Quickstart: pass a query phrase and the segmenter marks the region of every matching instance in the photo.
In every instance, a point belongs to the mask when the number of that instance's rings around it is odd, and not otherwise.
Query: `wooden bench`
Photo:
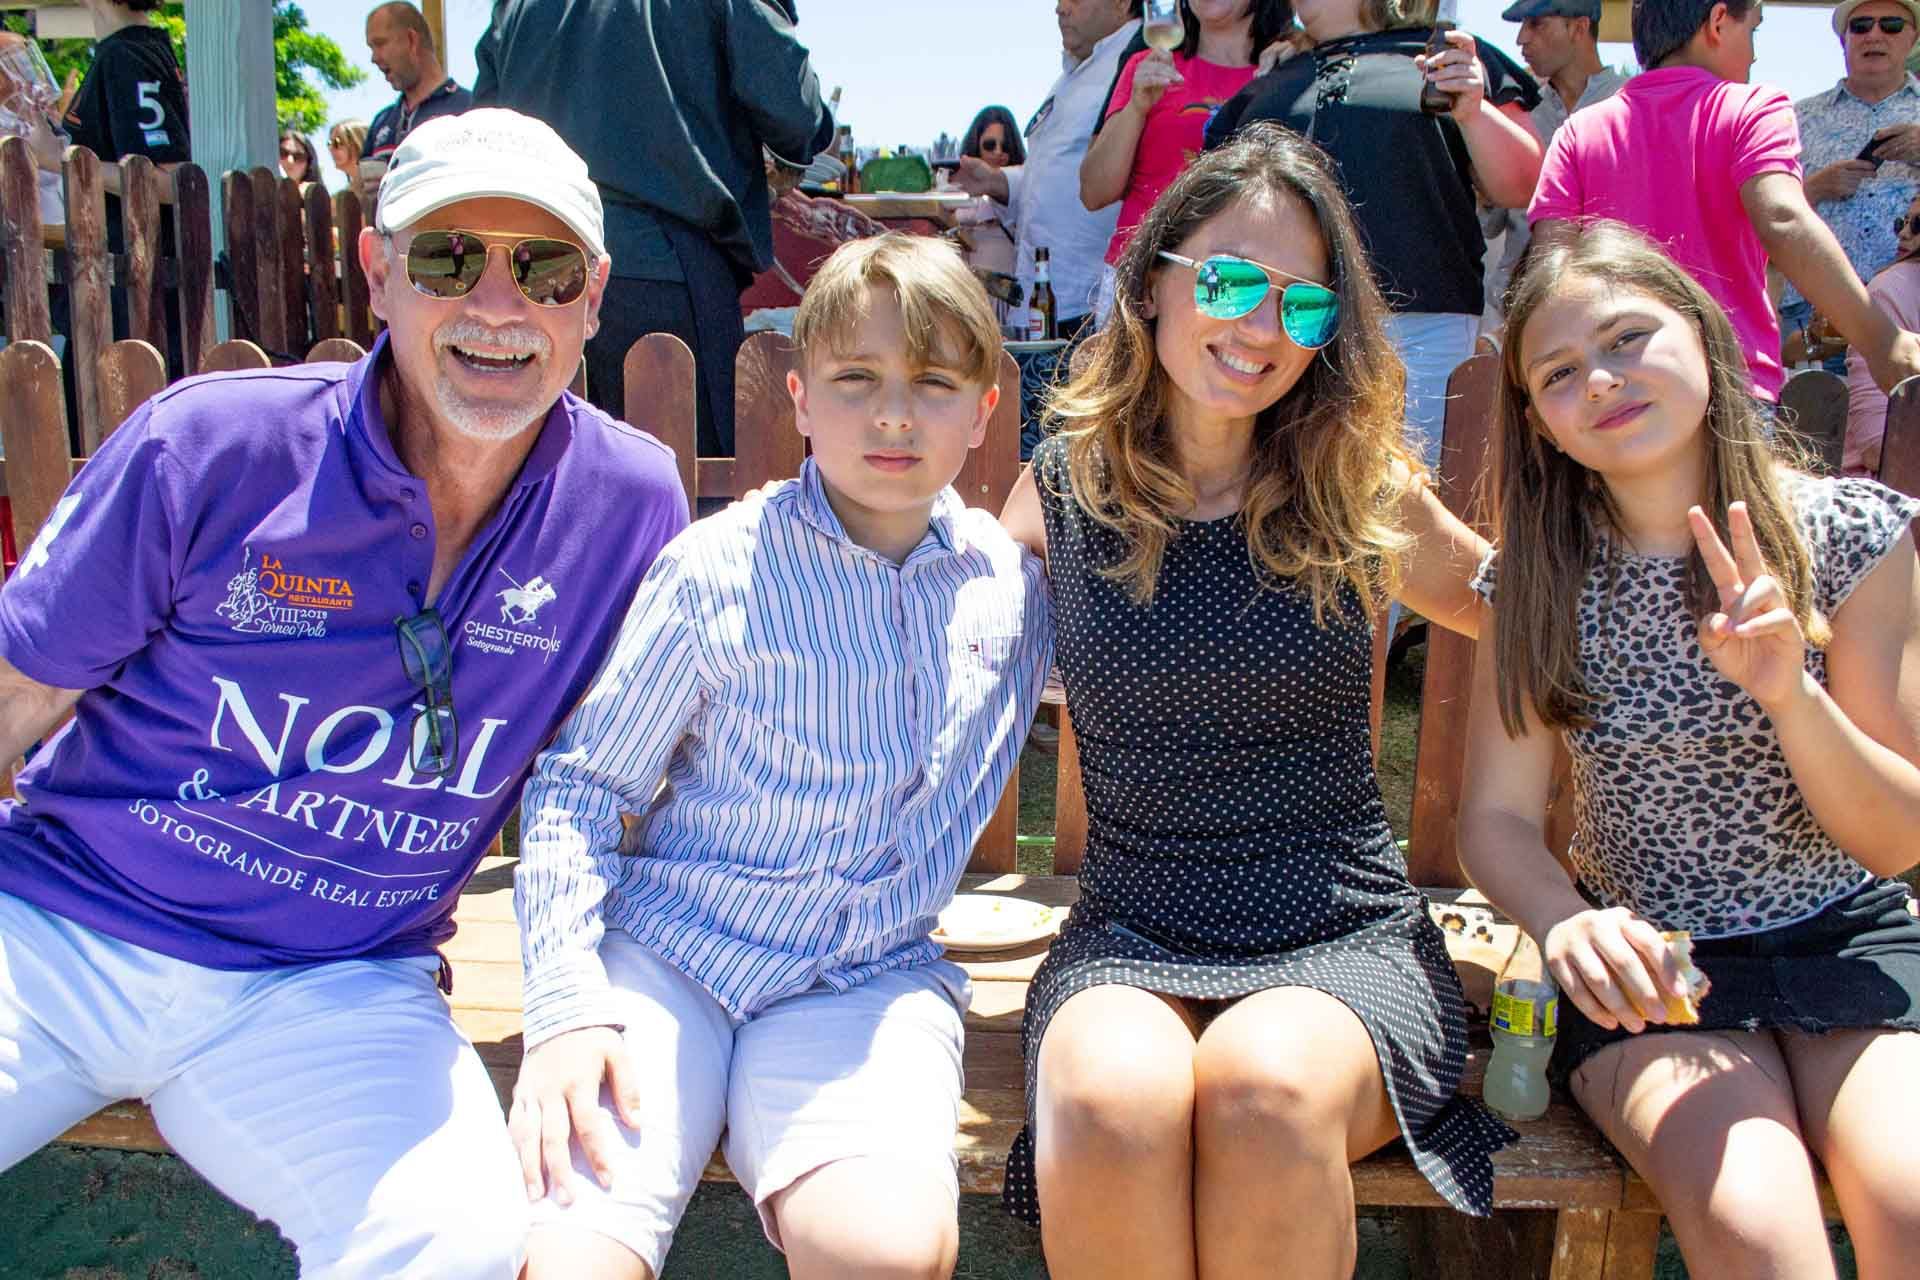
[[[1521,1141],[1495,1157],[1495,1207],[1554,1211],[1551,1234],[1509,1249],[1525,1266],[1487,1266],[1486,1239],[1470,1221],[1447,1210],[1407,1220],[1431,1274],[1645,1277],[1651,1274],[1660,1221],[1659,1207],[1647,1188],[1566,1100],[1557,1098],[1545,1117],[1521,1128]],[[740,354],[740,453],[728,460],[693,456],[693,360],[682,343],[659,335],[644,340],[627,357],[628,415],[676,444],[688,492],[735,495],[797,469],[802,452],[781,382],[791,358],[780,338],[757,334]],[[956,1147],[963,1190],[990,1195],[1002,1186],[1005,1155],[1024,1117],[1019,1029],[1026,988],[1044,947],[967,959],[976,994],[967,1018],[967,1091]],[[497,855],[486,859],[459,901],[459,932],[446,950],[456,972],[452,1014],[478,1047],[505,1104],[521,1057],[519,948],[511,906],[512,862]],[[1437,629],[1429,639],[1408,866],[1437,902],[1452,902],[1460,884],[1452,847],[1472,645]],[[45,347],[23,342],[0,353],[0,383],[11,388],[0,415],[16,533],[24,549],[77,465],[50,423],[64,421],[57,368]],[[976,850],[965,891],[1016,894],[1052,905],[1070,906],[1086,837],[1072,722],[1062,715],[1053,875],[1027,877],[1014,873],[1013,794]],[[1448,504],[1465,513],[1482,463],[1496,365],[1480,356],[1455,371],[1440,485]],[[165,380],[159,353],[141,342],[120,342],[100,356],[102,438]],[[1397,1143],[1354,1166],[1355,1198],[1360,1205],[1439,1210],[1442,1204]],[[1017,392],[1003,396],[986,451],[971,460],[960,487],[969,499],[996,510],[1019,467],[994,446],[1018,439]],[[1909,492],[1920,492],[1920,378],[1898,388],[1890,409],[1884,478]],[[154,1151],[167,1149],[144,1106],[126,1101],[111,1105],[63,1135],[62,1142]],[[1470,996],[1485,1000],[1498,947],[1456,954]],[[256,367],[267,362],[257,347],[231,342],[209,350],[203,368]],[[1487,1053],[1482,1029],[1472,1051],[1465,1089],[1477,1093]],[[313,358],[352,358],[359,348],[345,341],[315,349]],[[1386,654],[1384,635],[1376,643],[1376,731]],[[1003,387],[1019,385],[1010,358],[1003,365]],[[717,1156],[707,1176],[729,1177]]]

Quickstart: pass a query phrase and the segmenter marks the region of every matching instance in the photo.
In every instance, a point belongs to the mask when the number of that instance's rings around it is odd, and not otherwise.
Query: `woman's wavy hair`
[[[980,158],[982,137],[987,129],[997,123],[1003,126],[1004,143],[1009,156],[1008,164],[1020,165],[1026,162],[1026,150],[1016,121],[1010,110],[1004,106],[993,105],[982,109],[971,123],[962,140],[960,154],[967,157]]]
[[[1578,610],[1582,589],[1608,526],[1618,527],[1618,512],[1603,479],[1554,446],[1531,407],[1522,360],[1523,336],[1533,314],[1577,277],[1652,297],[1690,320],[1705,352],[1710,388],[1705,416],[1706,484],[1698,502],[1729,546],[1729,504],[1745,502],[1763,558],[1780,584],[1811,645],[1825,647],[1831,630],[1815,606],[1811,556],[1799,533],[1783,476],[1803,452],[1784,430],[1769,443],[1738,338],[1724,310],[1697,282],[1641,233],[1621,223],[1602,220],[1533,250],[1511,288],[1495,428],[1493,513],[1500,551],[1493,632],[1500,717],[1509,735],[1521,734],[1527,705],[1548,728],[1584,727],[1591,699],[1581,677]],[[1685,590],[1696,619],[1718,609],[1718,594],[1697,548],[1687,557]],[[1618,562],[1609,549],[1605,568],[1607,596],[1611,598]]]
[[[1276,40],[1288,34],[1294,27],[1294,14],[1290,0],[1250,0],[1250,27],[1251,47],[1248,57],[1249,62],[1257,60],[1260,53]],[[1186,0],[1181,0],[1180,10],[1183,22],[1184,38],[1177,52],[1184,58],[1190,59],[1196,56],[1200,39],[1200,23]]]
[[[1251,470],[1239,510],[1255,572],[1269,586],[1291,581],[1311,597],[1317,622],[1347,617],[1340,598],[1347,587],[1376,608],[1397,591],[1411,538],[1399,519],[1399,504],[1415,473],[1403,426],[1404,369],[1384,329],[1386,309],[1343,187],[1322,150],[1273,122],[1254,122],[1221,148],[1200,156],[1166,189],[1137,227],[1116,268],[1116,301],[1109,324],[1089,345],[1083,366],[1048,402],[1049,421],[1066,439],[1068,485],[1083,510],[1124,538],[1125,556],[1105,571],[1143,604],[1151,600],[1166,547],[1178,533],[1177,516],[1193,507],[1195,495],[1180,473],[1166,414],[1169,378],[1156,357],[1157,323],[1146,314],[1155,277],[1163,270],[1183,270],[1160,261],[1159,253],[1181,247],[1202,225],[1232,207],[1251,202],[1298,201],[1319,226],[1340,308],[1339,330],[1283,396],[1259,413],[1254,426]]]

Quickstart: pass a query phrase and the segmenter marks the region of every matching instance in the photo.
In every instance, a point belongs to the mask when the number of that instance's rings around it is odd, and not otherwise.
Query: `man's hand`
[[[526,1052],[515,1088],[507,1127],[520,1159],[530,1202],[544,1198],[550,1181],[552,1194],[562,1206],[573,1203],[570,1138],[574,1136],[601,1186],[611,1186],[615,1159],[626,1143],[599,1100],[603,1079],[627,1128],[638,1128],[640,1105],[636,1075],[619,1030],[603,1026],[566,1031]]]
[[[1009,202],[1009,186],[1002,170],[977,157],[961,156],[954,177],[955,185],[968,194],[975,197],[986,195],[1003,204]]]
[[[1856,159],[1846,159],[1816,170],[1805,179],[1806,197],[1811,204],[1851,198],[1863,182],[1874,175],[1875,167],[1873,163]]]
[[[1909,124],[1888,126],[1876,131],[1875,138],[1878,144],[1874,154],[1877,160],[1920,166],[1920,125]]]

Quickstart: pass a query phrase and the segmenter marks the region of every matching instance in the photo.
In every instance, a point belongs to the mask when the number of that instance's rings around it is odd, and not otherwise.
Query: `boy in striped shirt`
[[[801,366],[787,381],[811,454],[799,478],[696,524],[664,549],[635,597],[611,659],[528,783],[516,894],[525,965],[525,1057],[509,1120],[536,1210],[527,1275],[657,1276],[679,1219],[724,1128],[727,1159],[796,1277],[949,1275],[955,1262],[958,1188],[953,1154],[968,979],[928,937],[1015,765],[1050,655],[1051,631],[1041,565],[950,486],[995,408],[1000,335],[985,296],[949,245],[895,234],[842,246],[812,281],[795,321]],[[649,813],[638,848],[622,851],[622,813]]]

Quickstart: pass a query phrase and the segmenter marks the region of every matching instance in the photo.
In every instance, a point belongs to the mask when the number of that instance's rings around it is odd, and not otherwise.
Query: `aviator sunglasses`
[[[1896,35],[1902,32],[1908,24],[1909,19],[1903,16],[1894,15],[1878,16],[1859,16],[1850,18],[1846,25],[1848,32],[1857,35],[1864,35],[1871,31],[1876,23],[1883,34]]]
[[[450,645],[438,610],[428,607],[413,615],[396,618],[396,628],[403,667],[409,680],[424,697],[423,709],[416,714],[408,732],[410,766],[420,774],[443,776],[451,772],[458,755],[458,724],[452,701]]]
[[[1339,298],[1331,288],[1239,257],[1218,254],[1199,261],[1164,250],[1158,256],[1195,271],[1195,307],[1201,314],[1215,319],[1232,320],[1251,314],[1266,300],[1277,275],[1289,281],[1280,292],[1279,313],[1283,331],[1297,346],[1307,349],[1322,348],[1333,340],[1339,325]]]
[[[504,247],[514,282],[529,302],[542,307],[559,307],[573,303],[584,293],[589,275],[586,251],[580,245],[549,237],[524,237],[503,233],[450,229],[417,231],[406,252],[406,273],[411,286],[419,293],[437,299],[458,299],[470,293],[482,278],[493,246]]]

